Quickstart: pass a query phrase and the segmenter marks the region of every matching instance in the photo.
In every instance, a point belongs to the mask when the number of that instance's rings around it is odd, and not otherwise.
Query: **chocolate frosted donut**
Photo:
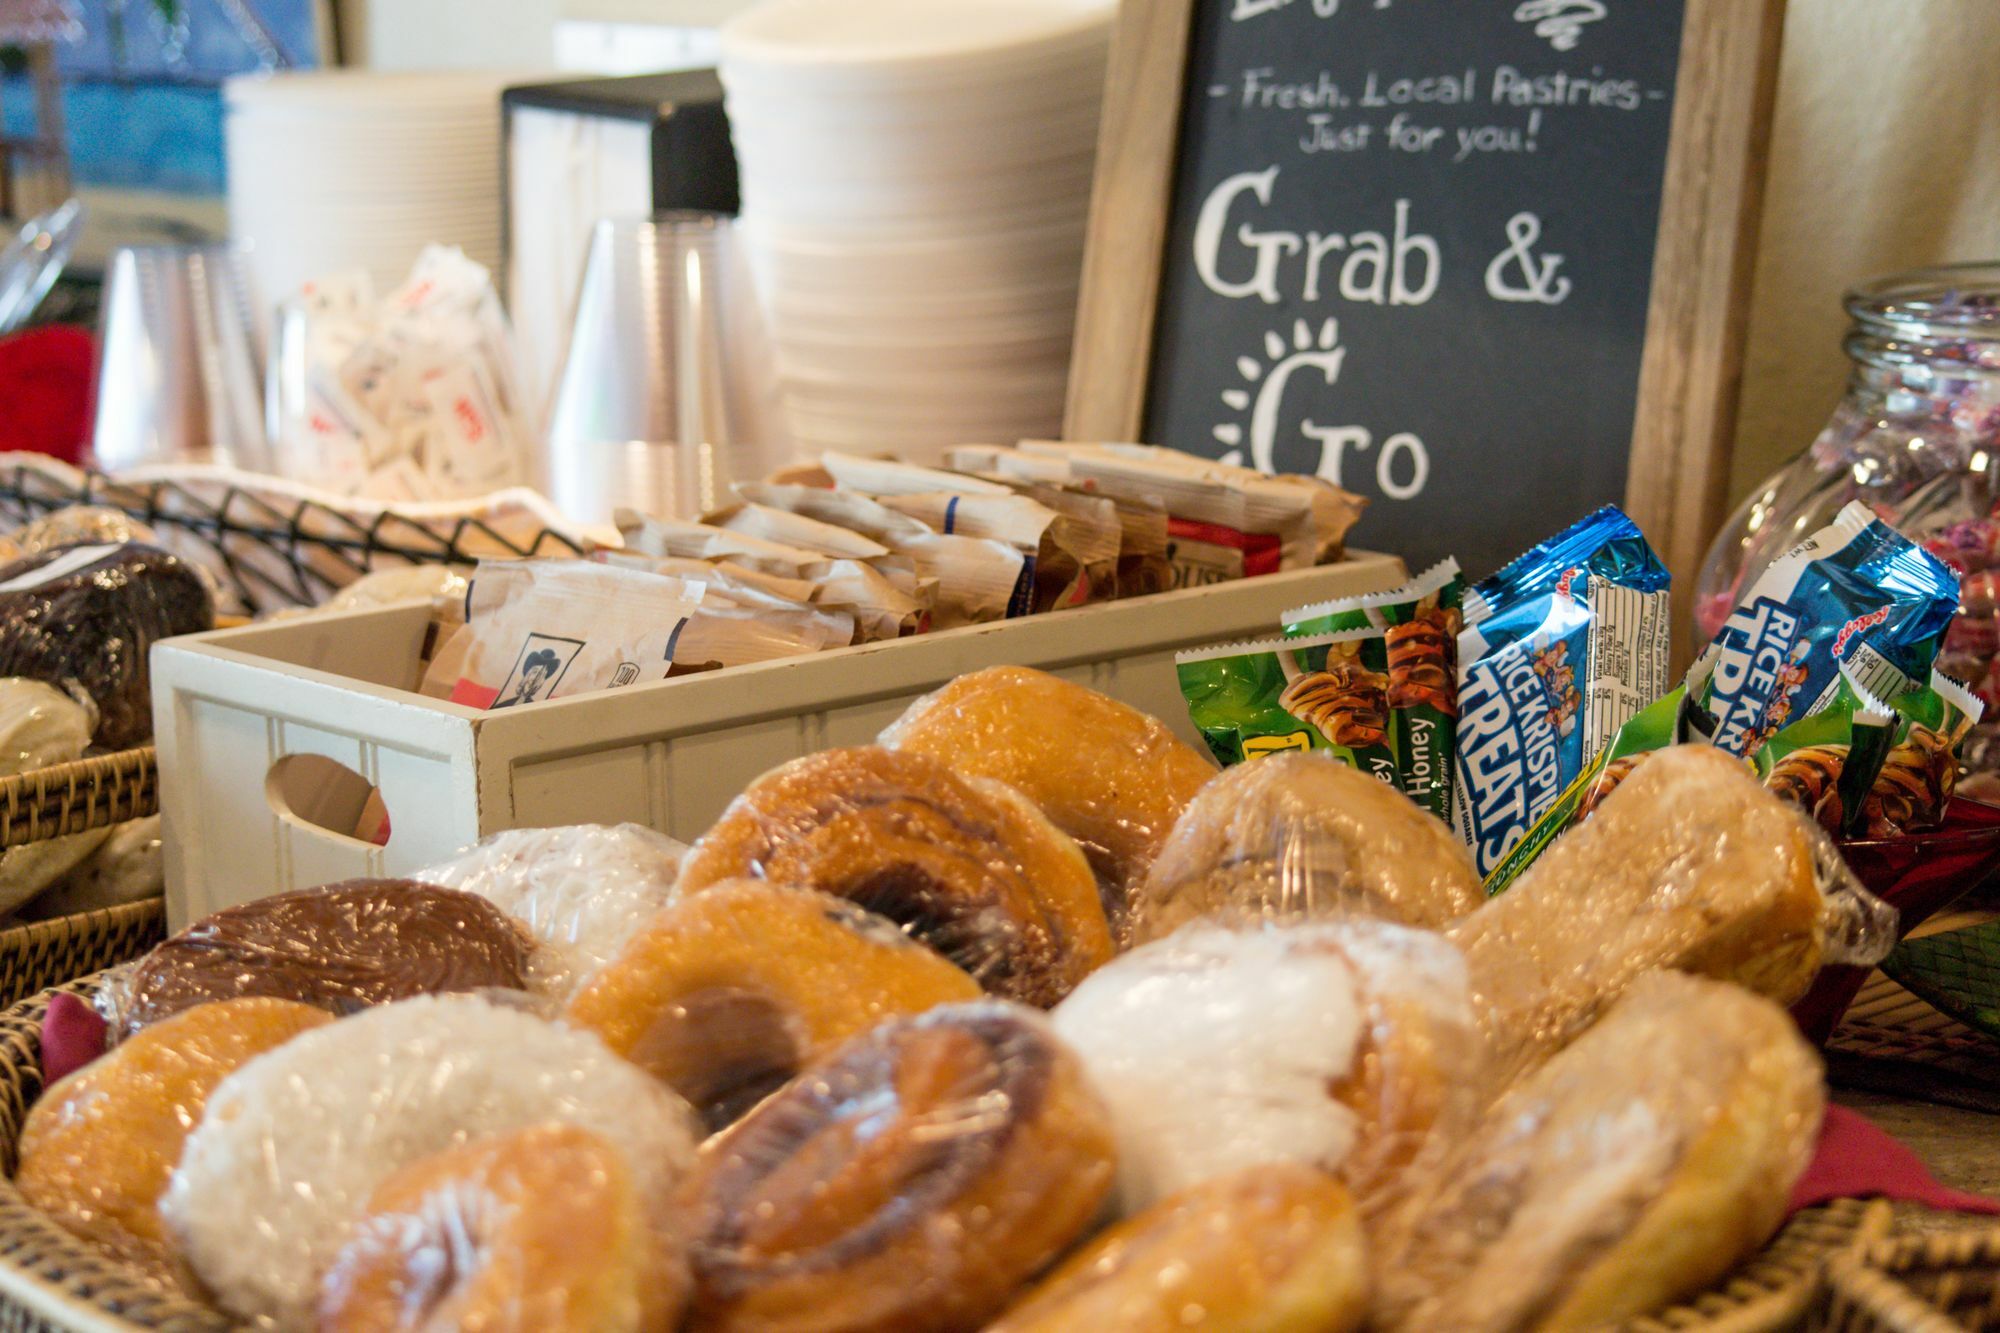
[[[266,898],[214,913],[159,945],[137,964],[114,1005],[121,1037],[205,1001],[262,995],[299,1001],[339,1014],[419,995],[524,987],[531,945],[521,928],[481,896],[403,880],[358,880]]]

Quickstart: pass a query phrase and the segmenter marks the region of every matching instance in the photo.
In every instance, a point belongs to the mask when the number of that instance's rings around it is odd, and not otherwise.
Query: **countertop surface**
[[[1916,1152],[1942,1184],[2000,1199],[2000,1116],[1864,1091],[1835,1089],[1834,1101],[1862,1114]],[[1954,1229],[1967,1226],[2000,1227],[2000,1218],[1930,1213],[1922,1209],[1909,1209],[1901,1219],[1901,1227],[1914,1230]]]

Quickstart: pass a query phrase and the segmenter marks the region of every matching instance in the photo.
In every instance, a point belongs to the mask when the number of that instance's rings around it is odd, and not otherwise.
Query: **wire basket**
[[[70,505],[89,504],[118,509],[155,531],[162,546],[213,573],[223,595],[222,611],[253,615],[319,603],[368,572],[414,564],[474,563],[480,559],[580,555],[588,540],[566,526],[546,501],[530,490],[507,491],[467,504],[425,504],[396,509],[310,490],[276,479],[221,468],[191,467],[148,469],[118,476],[85,472],[37,454],[0,454],[0,526],[18,526]]]

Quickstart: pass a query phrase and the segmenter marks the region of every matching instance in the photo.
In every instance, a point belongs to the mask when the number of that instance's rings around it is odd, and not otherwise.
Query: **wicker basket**
[[[155,750],[150,746],[98,757],[87,758],[0,780],[0,850],[147,817],[158,812],[158,778]],[[164,901],[157,899],[0,929],[0,1007],[10,1006],[44,989],[138,957],[165,936]]]
[[[159,811],[156,749],[145,747],[61,764],[0,780],[0,850],[147,817]]]
[[[134,1333],[139,1330],[169,1330],[173,1333],[221,1333],[241,1326],[120,1264],[63,1231],[24,1201],[12,1183],[18,1137],[26,1111],[41,1091],[39,1037],[49,995],[43,993],[0,1014],[0,1164],[8,1178],[0,1181],[0,1333]],[[1830,1257],[1886,1235],[1892,1212],[1887,1204],[1845,1200],[1798,1215],[1762,1253],[1722,1284],[1690,1304],[1628,1325],[1625,1333],[1762,1333],[1794,1327],[1818,1296],[1822,1270]],[[87,978],[59,989],[88,997],[97,983]]]
[[[1881,1242],[1839,1255],[1829,1263],[1828,1295],[1823,1326],[1835,1333],[1962,1333],[1962,1329],[2000,1329],[2000,1228],[1903,1238]]]

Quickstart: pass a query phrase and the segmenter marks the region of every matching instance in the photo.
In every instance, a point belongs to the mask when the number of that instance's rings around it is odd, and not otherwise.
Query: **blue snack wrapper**
[[[1844,508],[1834,521],[1775,562],[1753,585],[1688,673],[1687,712],[1690,728],[1739,757],[1754,754],[1793,719],[1821,712],[1837,688],[1843,666],[1867,693],[1882,700],[1898,697],[1924,683],[1959,602],[1959,579],[1946,565],[1875,517],[1866,504],[1857,501]]]
[[[1453,820],[1483,876],[1490,875],[1558,800],[1627,721],[1671,688],[1669,575],[1628,515],[1608,506],[1536,547],[1469,591],[1464,602],[1467,627],[1459,636],[1459,714]]]

